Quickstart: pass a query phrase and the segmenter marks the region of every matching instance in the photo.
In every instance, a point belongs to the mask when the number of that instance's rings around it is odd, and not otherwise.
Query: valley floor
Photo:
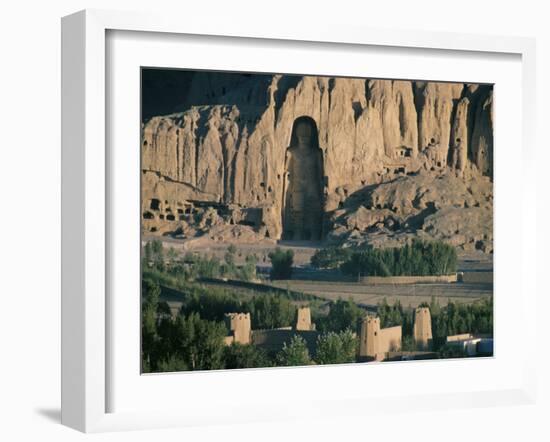
[[[484,283],[431,283],[372,285],[355,282],[340,275],[338,271],[314,270],[309,266],[310,258],[324,244],[320,243],[283,241],[265,241],[252,244],[233,243],[237,247],[236,264],[242,264],[248,254],[255,254],[258,258],[258,267],[266,276],[269,272],[270,262],[267,254],[275,248],[290,249],[294,252],[294,261],[295,269],[291,280],[264,282],[279,288],[315,295],[328,301],[339,299],[352,299],[358,304],[367,308],[373,308],[385,299],[390,305],[399,300],[404,307],[414,308],[420,304],[436,298],[440,305],[445,305],[449,302],[468,304],[480,300],[490,298],[493,294],[493,285]],[[230,243],[209,241],[183,241],[165,237],[162,239],[165,249],[172,247],[179,253],[195,253],[223,258]],[[465,272],[493,272],[493,256],[476,251],[459,253],[458,271]],[[145,241],[152,238],[144,238]]]
[[[350,282],[338,282],[295,280],[289,281],[277,281],[273,283],[276,287],[287,288],[291,290],[315,295],[328,300],[335,300],[339,298],[348,299],[353,299],[356,303],[365,307],[374,307],[385,299],[390,305],[398,301],[405,307],[414,308],[424,302],[429,303],[432,297],[436,298],[440,305],[445,305],[449,302],[460,303],[469,303],[486,298],[490,298],[493,293],[493,286],[489,284],[440,283],[422,284],[372,285]]]

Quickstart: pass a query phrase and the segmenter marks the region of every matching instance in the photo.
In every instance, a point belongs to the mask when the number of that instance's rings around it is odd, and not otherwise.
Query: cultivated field
[[[469,303],[492,296],[493,286],[489,284],[437,283],[425,284],[383,285],[368,285],[350,282],[337,282],[294,280],[287,281],[275,281],[273,285],[283,288],[289,288],[290,290],[313,294],[328,300],[334,300],[339,298],[348,299],[352,298],[357,304],[368,306],[375,306],[385,298],[390,305],[399,300],[404,307],[415,307],[424,302],[430,302],[432,296],[436,298],[440,305],[445,305],[450,301],[464,303]]]
[[[276,247],[294,251],[294,264],[296,268],[292,280],[265,282],[279,288],[315,295],[326,300],[334,300],[339,298],[348,299],[352,298],[356,303],[368,307],[374,307],[385,298],[390,305],[399,300],[404,307],[415,307],[424,302],[429,302],[434,296],[442,306],[449,302],[470,303],[493,296],[493,284],[437,283],[386,285],[370,285],[357,283],[338,275],[338,272],[312,270],[309,266],[310,258],[323,244],[310,242],[284,242],[265,241],[253,244],[242,244],[234,243],[237,248],[236,264],[244,263],[246,255],[253,254],[258,257],[258,267],[264,269],[264,275],[268,274],[270,266],[268,253]],[[166,249],[172,247],[180,254],[189,252],[209,256],[216,256],[222,260],[230,243],[207,241],[182,241],[164,237],[162,240]],[[459,253],[459,271],[493,271],[492,256],[481,253]]]

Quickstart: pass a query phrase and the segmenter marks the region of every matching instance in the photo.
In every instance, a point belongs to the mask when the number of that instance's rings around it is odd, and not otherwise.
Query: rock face
[[[357,245],[368,244],[376,247],[401,245],[413,237],[443,240],[467,251],[479,250],[491,254],[493,245],[493,197],[492,184],[488,177],[477,174],[460,174],[448,168],[435,171],[422,170],[413,175],[401,176],[389,182],[367,187],[349,196],[342,208],[331,213],[329,218],[332,228],[327,237],[337,242],[345,242]]]
[[[227,226],[245,226],[261,238],[315,239],[330,236],[332,231],[345,225],[336,223],[334,214],[349,205],[349,196],[380,185],[382,190],[370,197],[386,201],[383,184],[414,177],[452,176],[466,193],[452,197],[459,206],[476,207],[468,190],[468,180],[490,184],[492,174],[492,86],[467,84],[297,76],[202,73],[193,77],[181,112],[151,118],[142,125],[142,206],[143,228],[145,232],[162,234],[171,233],[188,237],[209,232],[213,226],[228,232]],[[359,225],[403,220],[407,210],[422,205],[424,200],[408,190],[394,202],[401,212],[364,213],[363,208],[345,218],[346,228],[354,230]],[[449,226],[432,219],[427,226],[443,234]],[[296,121],[304,122],[301,135],[296,133]],[[297,224],[306,226],[297,234]]]

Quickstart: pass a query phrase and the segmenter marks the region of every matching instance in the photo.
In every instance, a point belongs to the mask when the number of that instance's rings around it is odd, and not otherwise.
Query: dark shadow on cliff
[[[392,179],[378,183],[370,184],[358,189],[349,195],[344,202],[343,208],[350,210],[358,208],[360,205],[364,205],[366,208],[370,208],[372,205],[371,194],[378,186],[383,185],[390,184],[404,177],[397,177]]]
[[[429,202],[426,208],[422,209],[419,213],[408,217],[404,223],[405,231],[413,233],[422,228],[424,222],[427,217],[437,212],[434,202]]]
[[[300,75],[285,75],[280,78],[277,87],[277,89],[274,95],[275,105],[275,122],[278,123],[279,112],[289,90],[295,88],[303,77]]]
[[[145,122],[154,116],[170,114],[176,111],[178,105],[185,101],[192,83],[193,78],[197,72],[191,70],[173,69],[143,68],[141,72],[142,118],[142,122]]]

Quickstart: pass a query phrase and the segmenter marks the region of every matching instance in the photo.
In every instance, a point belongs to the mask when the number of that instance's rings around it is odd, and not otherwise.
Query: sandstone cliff
[[[330,233],[335,218],[329,214],[342,208],[351,195],[365,188],[422,172],[423,176],[452,175],[459,181],[490,179],[492,175],[492,86],[467,84],[273,75],[230,75],[213,73],[194,77],[182,112],[151,118],[142,125],[142,210],[144,231],[163,233],[174,232],[187,236],[195,235],[207,208],[215,208],[220,224],[251,227],[260,235],[278,239],[282,236],[287,149],[290,145],[294,121],[300,117],[311,117],[317,129],[318,146],[322,152],[324,186],[325,236]]]
[[[343,208],[333,211],[330,218],[332,228],[328,237],[338,242],[345,242],[358,245],[367,244],[377,247],[400,246],[413,237],[422,237],[428,239],[440,239],[467,251],[478,250],[487,253],[493,253],[493,197],[492,184],[488,178],[477,175],[467,177],[459,176],[450,169],[446,168],[436,171],[422,170],[413,175],[398,177],[392,181],[364,188],[350,196],[346,201]]]

